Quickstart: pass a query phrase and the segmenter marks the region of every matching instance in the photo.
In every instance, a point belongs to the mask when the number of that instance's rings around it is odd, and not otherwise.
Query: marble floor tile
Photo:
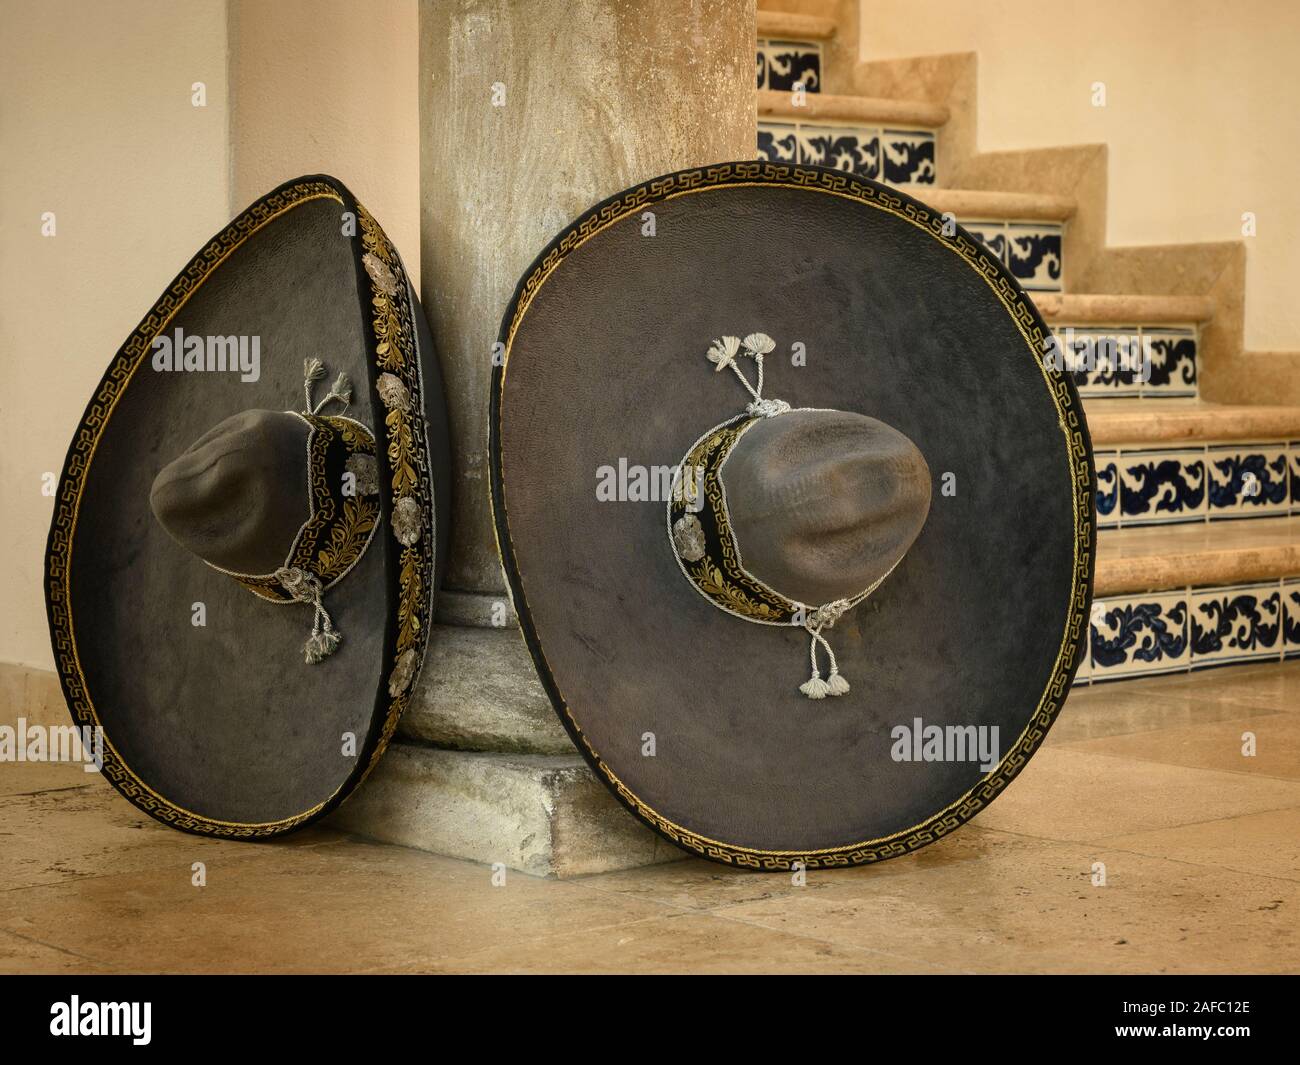
[[[670,914],[662,905],[508,873],[503,886],[492,886],[492,869],[403,848],[348,840],[325,847],[287,847],[272,843],[243,845],[239,857],[215,856],[206,862],[206,886],[193,886],[189,866],[84,879],[0,893],[0,929],[127,971],[200,972],[342,972],[400,967],[497,947],[523,950],[528,941],[556,933],[580,937],[590,930]],[[185,858],[197,852],[187,844]]]
[[[775,930],[968,972],[1093,973],[1295,972],[1300,966],[1300,926],[1294,918],[1300,903],[1300,883],[1171,861],[1092,845],[1028,840],[976,862],[913,870],[901,877],[843,879],[823,891],[739,904],[713,912]],[[1099,864],[1104,865],[1105,886],[1094,886]]]
[[[1291,880],[1300,881],[1300,809],[1287,809],[1246,815],[1103,839],[1100,845],[1157,857]]]
[[[445,971],[464,973],[610,973],[667,974],[688,971],[702,974],[904,974],[944,971],[942,966],[851,945],[833,943],[818,937],[768,928],[750,922],[697,913],[677,914],[592,930],[579,936],[557,934],[518,945],[504,945],[444,960]]]
[[[1264,704],[1247,712],[1239,702],[1197,694],[1201,690],[1193,685],[1169,685],[1168,678],[1158,677],[1074,688],[1045,741],[1045,746],[1077,745],[1083,741],[1236,719],[1247,713],[1264,715],[1285,712]]]
[[[1007,790],[973,821],[980,827],[1047,839],[1083,841],[1269,810],[1300,807],[1300,782],[1155,763],[1078,751],[1070,747],[1051,747],[1040,750]]]
[[[1274,712],[1153,730],[1076,742],[1067,747],[1073,751],[1137,759],[1143,761],[1300,781],[1300,715]]]

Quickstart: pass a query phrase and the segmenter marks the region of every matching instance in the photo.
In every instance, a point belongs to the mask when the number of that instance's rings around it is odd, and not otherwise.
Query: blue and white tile
[[[934,132],[918,130],[896,130],[884,129],[881,134],[882,180],[892,185],[933,185],[936,180],[936,167],[935,160],[936,140]]]
[[[1056,334],[1064,356],[1066,369],[1071,373],[1082,396],[1105,398],[1138,398],[1142,386],[1137,369],[1141,363],[1139,330],[1130,327],[1102,330],[1067,327],[1058,329]]]
[[[1114,597],[1094,602],[1090,619],[1090,678],[1093,683],[1121,677],[1131,677],[1188,670],[1190,661],[1187,596],[1184,592]]]
[[[1063,227],[1059,225],[1043,224],[1009,223],[1007,227],[1008,253],[1007,263],[1012,273],[1025,289],[1036,291],[1061,291],[1063,286]]]
[[[1215,588],[1192,589],[1190,603],[1190,637],[1193,669],[1242,661],[1278,659],[1282,648],[1282,588],[1280,580],[1265,584]]]
[[[1283,650],[1287,657],[1300,655],[1300,579],[1288,579],[1283,581],[1282,590],[1284,609],[1284,631]]]
[[[1149,375],[1142,383],[1143,398],[1172,397],[1195,397],[1198,391],[1198,336],[1194,327],[1180,328],[1142,329],[1141,348],[1144,367]]]
[[[880,144],[879,135],[875,130],[848,127],[799,124],[797,133],[799,162],[830,167],[874,179],[879,177]]]
[[[959,220],[962,227],[966,229],[973,238],[983,244],[992,256],[1005,266],[1007,262],[1007,252],[1006,223],[994,221],[975,221]]]
[[[759,122],[758,127],[758,158],[775,162],[794,163],[798,162],[797,127],[793,124],[783,124]]]
[[[1096,500],[1098,526],[1104,528],[1118,526],[1120,519],[1120,453],[1116,451],[1099,451],[1094,454],[1097,482]]]
[[[1119,521],[1124,526],[1202,521],[1206,519],[1206,476],[1204,448],[1125,450],[1119,455]]]
[[[1293,514],[1300,514],[1300,441],[1291,441],[1288,446],[1290,494],[1290,509]]]
[[[801,42],[766,40],[758,43],[758,88],[777,91],[792,91],[798,83],[809,93],[820,93],[822,56],[820,45],[814,42]]]
[[[1207,489],[1210,519],[1275,516],[1288,513],[1290,509],[1290,496],[1287,445],[1283,443],[1253,444],[1210,446],[1207,451]]]

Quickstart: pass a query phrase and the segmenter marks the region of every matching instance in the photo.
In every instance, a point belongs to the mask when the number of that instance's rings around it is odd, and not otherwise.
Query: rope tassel
[[[810,635],[810,650],[811,678],[798,689],[809,699],[820,699],[830,696],[840,696],[850,691],[850,684],[840,673],[835,655],[828,642],[822,634],[822,629],[831,627],[850,606],[847,600],[838,600],[813,610],[805,621],[803,626]],[[817,659],[817,649],[819,642],[825,651],[829,664],[829,669],[826,679],[822,679]]]
[[[342,639],[341,633],[333,627],[332,621],[322,602],[323,591],[319,579],[310,572],[297,567],[282,567],[275,572],[275,576],[287,593],[297,601],[310,604],[314,609],[313,632],[303,646],[305,661],[309,664],[315,664],[334,653]]]

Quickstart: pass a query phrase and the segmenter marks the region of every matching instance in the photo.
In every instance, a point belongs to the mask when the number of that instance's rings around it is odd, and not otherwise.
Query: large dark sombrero
[[[591,209],[554,240],[523,277],[502,324],[503,362],[494,376],[491,419],[494,505],[499,542],[526,640],[561,720],[598,775],[637,817],[675,843],[717,861],[758,869],[859,864],[907,853],[958,827],[990,802],[1027,762],[1060,710],[1082,651],[1094,560],[1093,471],[1085,420],[1074,385],[1056,368],[1041,315],[1003,266],[951,221],[898,191],[833,170],[742,161],[676,173],[639,185]]]
[[[103,728],[103,773],[124,796],[159,820],[187,831],[234,837],[268,837],[302,826],[342,802],[380,757],[414,686],[424,654],[444,542],[448,443],[440,379],[427,324],[399,256],[377,222],[340,182],[325,175],[289,181],[252,205],[208,242],[160,296],[110,364],[75,433],[59,485],[47,554],[47,606],[57,667],[75,723]]]

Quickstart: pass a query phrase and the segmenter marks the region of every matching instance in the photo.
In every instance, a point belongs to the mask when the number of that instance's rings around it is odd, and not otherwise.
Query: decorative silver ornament
[[[398,697],[407,690],[414,676],[416,665],[416,651],[411,647],[400,655],[390,675],[388,688],[390,697]]]
[[[349,456],[344,469],[353,475],[357,494],[364,495],[373,495],[379,492],[378,469],[377,462],[374,456],[363,452],[358,452]]]
[[[405,412],[410,410],[411,397],[409,391],[401,380],[391,373],[384,372],[379,377],[376,383],[376,388],[382,401],[387,408]]]
[[[387,296],[392,297],[396,295],[398,290],[397,279],[390,268],[372,252],[366,252],[363,256],[363,264],[375,285]]]
[[[693,562],[700,560],[705,554],[705,542],[703,528],[698,518],[693,514],[686,514],[673,524],[673,534],[674,544],[680,557],[686,561]]]
[[[409,547],[418,542],[422,533],[423,515],[420,506],[414,498],[407,496],[399,499],[394,505],[391,523],[395,537],[403,545]]]

